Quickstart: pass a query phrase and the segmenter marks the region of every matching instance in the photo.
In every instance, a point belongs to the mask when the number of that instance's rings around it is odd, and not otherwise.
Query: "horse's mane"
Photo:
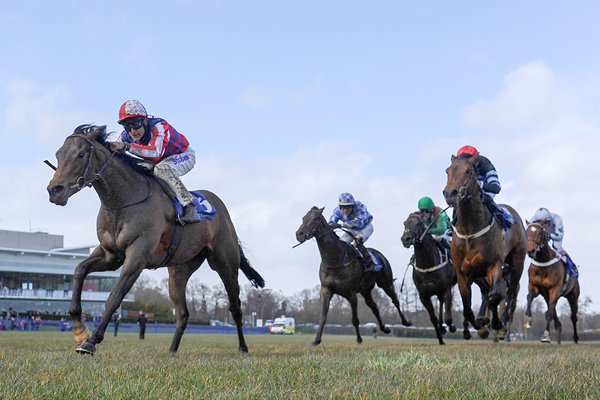
[[[95,140],[110,151],[109,143],[111,143],[110,136],[116,132],[112,131],[108,132],[105,125],[98,126],[91,124],[84,124],[75,128],[74,133],[70,136],[77,135],[84,135],[89,138]],[[133,157],[125,153],[115,152],[113,156],[123,161],[137,172],[146,175],[151,175],[151,172],[146,168],[140,165],[141,160],[139,158]],[[91,134],[95,132],[95,136]]]

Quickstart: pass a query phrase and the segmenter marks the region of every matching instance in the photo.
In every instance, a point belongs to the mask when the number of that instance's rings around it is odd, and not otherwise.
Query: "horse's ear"
[[[525,223],[526,221],[526,226],[530,225],[530,223],[526,218]]]
[[[456,157],[457,156],[451,155],[451,163],[453,163],[455,161]]]
[[[475,165],[479,161],[479,157],[480,156],[477,155],[473,156],[468,159],[471,165]]]
[[[320,207],[319,212],[322,214],[325,208],[325,206],[321,208]]]

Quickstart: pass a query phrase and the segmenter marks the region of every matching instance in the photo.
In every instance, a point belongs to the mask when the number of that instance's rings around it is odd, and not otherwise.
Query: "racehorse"
[[[447,204],[454,207],[456,220],[452,227],[454,231],[451,248],[452,259],[457,275],[458,285],[463,304],[463,314],[465,318],[465,338],[469,337],[467,322],[479,330],[490,322],[484,312],[484,303],[491,310],[492,316],[491,326],[496,332],[499,339],[504,339],[510,328],[516,306],[520,278],[523,271],[527,245],[524,227],[521,218],[513,208],[504,206],[513,216],[515,223],[505,231],[482,201],[482,197],[474,166],[478,160],[478,156],[467,158],[459,158],[452,156],[450,166],[447,170],[447,184],[443,191]],[[478,281],[482,290],[482,307],[476,320],[471,307],[471,284]],[[498,307],[502,308],[501,301],[505,307],[500,320]]]
[[[352,313],[352,323],[355,328],[358,343],[362,343],[362,338],[359,331],[359,322],[357,312],[357,293],[361,294],[377,320],[381,331],[388,334],[391,330],[383,324],[377,305],[373,299],[371,293],[376,284],[389,296],[400,315],[403,326],[411,326],[410,322],[406,320],[401,310],[398,298],[393,286],[394,278],[389,262],[378,250],[368,248],[379,260],[382,266],[380,271],[365,275],[362,261],[357,255],[351,245],[339,239],[333,229],[322,215],[324,208],[312,207],[304,217],[301,224],[296,233],[297,241],[302,243],[311,238],[316,238],[321,258],[319,275],[321,284],[320,296],[322,304],[322,311],[318,330],[313,345],[320,344],[331,300],[334,294],[338,294],[350,302]],[[363,281],[363,276],[367,277]]]
[[[264,287],[264,280],[250,265],[243,252],[228,212],[222,201],[213,192],[201,191],[217,212],[212,220],[179,226],[171,196],[153,176],[132,164],[131,157],[108,150],[106,126],[83,125],[76,128],[56,153],[58,164],[53,177],[48,186],[49,198],[52,203],[64,206],[70,197],[85,187],[93,187],[102,203],[97,218],[97,235],[100,243],[85,260],[78,264],[74,272],[73,293],[69,311],[73,321],[75,339],[78,344],[76,351],[82,354],[95,354],[97,344],[101,343],[110,318],[120,305],[123,299],[143,270],[167,266],[169,275],[169,293],[176,310],[176,329],[170,348],[171,353],[177,352],[189,315],[186,303],[186,285],[191,275],[207,260],[211,268],[218,273],[224,284],[230,304],[230,311],[236,324],[240,351],[248,352],[242,330],[242,312],[239,297],[238,268],[242,271],[255,287]],[[81,292],[85,277],[92,272],[117,270],[121,266],[121,274],[111,292],[99,326],[91,334],[82,321]]]
[[[426,231],[426,227],[421,218],[419,212],[412,212],[404,223],[405,229],[401,239],[405,248],[414,247],[415,257],[413,264],[413,280],[421,301],[428,313],[435,330],[440,345],[445,344],[442,337],[447,332],[442,323],[443,319],[451,332],[455,332],[457,328],[453,325],[452,314],[452,288],[457,282],[456,275],[449,256],[445,257],[431,234]],[[439,320],[436,316],[431,297],[437,296],[439,304]]]
[[[557,333],[557,343],[561,343],[562,326],[556,312],[556,305],[560,297],[565,297],[570,305],[573,328],[573,341],[578,344],[578,336],[576,327],[578,307],[578,300],[580,293],[580,287],[578,279],[570,278],[566,272],[566,266],[559,255],[550,247],[548,234],[539,223],[529,223],[526,230],[528,243],[527,248],[528,254],[532,259],[528,272],[529,279],[527,301],[526,318],[526,328],[531,327],[531,305],[534,299],[541,293],[547,303],[546,322],[546,328],[540,342],[551,343],[550,331],[550,324],[553,319]]]

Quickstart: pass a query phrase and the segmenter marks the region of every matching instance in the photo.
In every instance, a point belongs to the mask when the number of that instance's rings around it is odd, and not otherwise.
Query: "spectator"
[[[145,337],[146,325],[148,321],[147,315],[142,311],[140,311],[139,314],[138,318],[139,332],[139,339],[144,341]]]
[[[15,309],[11,307],[9,307],[8,313],[8,317],[10,326],[10,330],[15,330],[17,327],[17,319],[18,315]]]
[[[117,336],[119,324],[121,319],[121,315],[117,312],[115,312],[112,317],[112,321],[114,326],[114,336]]]

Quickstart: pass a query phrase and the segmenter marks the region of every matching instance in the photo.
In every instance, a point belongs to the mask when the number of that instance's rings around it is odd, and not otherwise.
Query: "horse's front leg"
[[[443,299],[444,303],[444,321],[448,327],[450,332],[452,333],[456,332],[457,328],[453,323],[452,312],[452,306],[453,298],[451,288],[445,291]]]
[[[95,345],[103,341],[105,331],[110,321],[112,316],[121,304],[124,297],[129,291],[147,264],[146,257],[151,253],[150,246],[144,245],[140,239],[140,244],[136,246],[135,244],[127,248],[126,253],[125,261],[122,267],[120,275],[108,298],[102,318],[99,325],[88,339],[76,348],[77,352],[83,354],[94,354],[96,350]]]
[[[527,303],[525,315],[526,316],[525,321],[524,328],[528,329],[532,327],[532,313],[531,308],[533,300],[539,295],[539,291],[538,291],[537,287],[536,287],[530,283],[529,282],[528,288]]]
[[[321,298],[322,308],[320,320],[319,325],[316,336],[312,344],[315,346],[320,344],[322,335],[326,321],[331,299],[333,295],[332,291],[328,288],[324,286],[321,286],[320,296]]]
[[[482,327],[478,322],[476,322],[474,314],[471,307],[471,283],[468,279],[460,269],[460,267],[456,267],[457,271],[457,282],[463,305],[463,315],[464,319],[470,323],[476,330]],[[467,335],[470,339],[470,333],[468,333],[468,326],[465,324],[463,324],[464,328],[463,336],[467,339]]]
[[[91,333],[85,324],[82,320],[82,315],[81,296],[83,283],[86,277],[92,272],[107,271],[113,271],[119,268],[119,261],[113,254],[108,252],[101,246],[97,246],[92,252],[90,256],[78,264],[74,272],[72,295],[69,312],[73,322],[73,330],[76,343],[80,344],[88,339]]]
[[[551,322],[555,320],[555,325],[557,332],[557,339],[560,344],[560,333],[561,326],[558,320],[556,312],[556,305],[560,296],[562,285],[558,285],[548,290],[547,303],[548,308],[546,314],[546,328],[542,338],[540,342],[547,343],[551,343],[550,326]]]
[[[359,322],[357,308],[357,298],[356,293],[353,293],[347,298],[350,303],[352,315],[352,323],[355,329],[357,338],[357,343],[360,344],[363,342],[362,338],[359,331]],[[378,315],[378,319],[380,323],[380,326],[382,326],[381,318]]]
[[[498,261],[488,270],[487,279],[491,288],[488,299],[489,299],[489,307],[492,313],[492,328],[495,330],[500,330],[504,327],[499,317],[498,307],[501,301],[505,298],[506,284],[502,276],[502,264]]]

